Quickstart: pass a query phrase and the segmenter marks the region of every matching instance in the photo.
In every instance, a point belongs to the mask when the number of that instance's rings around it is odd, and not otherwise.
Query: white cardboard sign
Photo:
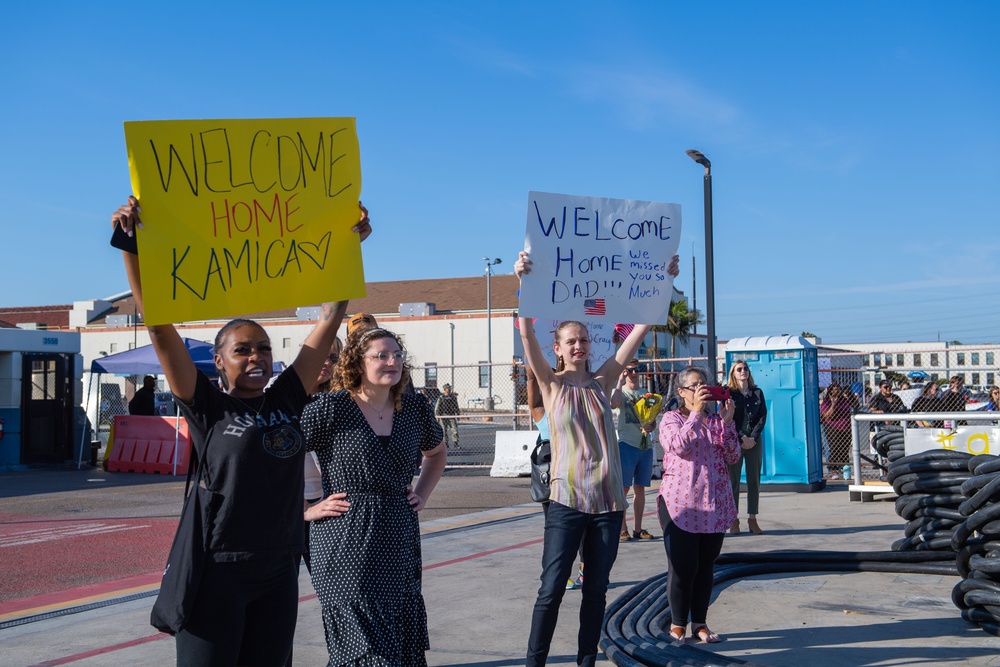
[[[907,456],[935,449],[944,449],[970,453],[971,455],[988,454],[996,455],[1000,453],[1000,428],[983,425],[963,425],[953,429],[924,428],[918,429],[906,429],[904,436],[904,451]]]
[[[521,281],[519,316],[609,323],[661,324],[666,322],[673,289],[673,280],[666,270],[678,248],[681,230],[680,205],[674,204],[534,192],[529,192],[525,244],[532,263],[531,271]]]

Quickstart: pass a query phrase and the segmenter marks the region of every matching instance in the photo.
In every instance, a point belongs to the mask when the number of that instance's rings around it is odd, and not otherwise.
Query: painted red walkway
[[[39,596],[54,604],[53,596],[63,596],[66,600],[92,595],[99,589],[115,588],[121,579],[123,589],[138,585],[136,577],[145,577],[144,582],[152,575],[155,584],[164,565],[177,523],[177,518],[48,520],[32,517],[0,514],[0,570],[3,574],[3,585],[0,589],[0,614],[12,612],[15,606],[25,608],[32,606],[31,601]]]

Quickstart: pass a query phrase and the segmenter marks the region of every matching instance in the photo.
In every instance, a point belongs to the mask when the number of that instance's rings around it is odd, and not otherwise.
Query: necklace
[[[262,395],[262,400],[259,408],[255,409],[245,402],[239,398],[231,394],[228,395],[248,409],[249,411],[254,412],[255,417],[259,416],[265,405],[267,397],[266,394]]]
[[[377,414],[379,420],[382,420],[385,411],[393,402],[393,398],[391,392],[388,400],[381,411],[369,404],[367,400],[361,398],[361,394],[359,392],[358,397],[361,403]]]

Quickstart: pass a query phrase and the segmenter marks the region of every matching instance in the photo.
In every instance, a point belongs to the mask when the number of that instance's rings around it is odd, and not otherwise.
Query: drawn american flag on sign
[[[606,313],[605,298],[598,298],[596,299],[588,299],[584,301],[584,315],[605,315]]]

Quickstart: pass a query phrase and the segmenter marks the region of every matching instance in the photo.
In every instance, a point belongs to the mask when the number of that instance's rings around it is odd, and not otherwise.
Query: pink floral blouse
[[[691,413],[686,417],[678,410],[665,413],[660,424],[660,441],[664,450],[663,473],[659,495],[663,500],[673,522],[684,531],[694,533],[724,533],[737,516],[727,465],[740,461],[740,449],[734,424],[726,424],[718,414]]]

